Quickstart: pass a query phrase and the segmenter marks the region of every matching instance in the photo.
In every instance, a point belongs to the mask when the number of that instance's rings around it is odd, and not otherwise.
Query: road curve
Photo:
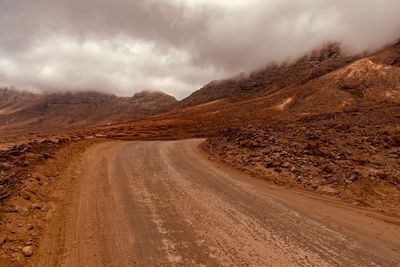
[[[264,266],[397,266],[400,262],[400,231],[398,222],[361,210],[283,188],[278,188],[210,162],[197,148],[201,140],[186,140],[165,142],[110,142],[98,144],[90,148],[81,158],[71,165],[68,175],[76,181],[76,187],[71,192],[65,210],[51,222],[41,248],[38,266]]]

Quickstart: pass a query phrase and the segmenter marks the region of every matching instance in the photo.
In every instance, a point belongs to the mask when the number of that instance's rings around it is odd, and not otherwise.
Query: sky
[[[93,90],[127,96],[143,90],[160,90],[181,99],[213,80],[227,78],[243,72],[248,72],[274,62],[281,63],[296,59],[311,50],[328,43],[340,43],[348,54],[376,50],[398,40],[400,36],[400,0],[34,0],[0,0],[0,86],[40,92]]]

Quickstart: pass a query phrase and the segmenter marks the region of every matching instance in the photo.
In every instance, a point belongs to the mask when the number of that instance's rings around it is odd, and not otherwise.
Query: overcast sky
[[[329,42],[340,42],[348,52],[356,52],[377,49],[400,38],[400,0],[162,0],[0,0],[0,85],[38,91],[95,89],[119,95],[130,95],[144,89],[160,90],[180,98],[186,96],[211,80],[225,78],[239,73],[253,70],[272,62],[281,62],[299,57],[308,51]]]

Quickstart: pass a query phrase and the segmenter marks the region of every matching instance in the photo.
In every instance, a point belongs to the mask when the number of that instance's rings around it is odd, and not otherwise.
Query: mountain
[[[173,110],[150,117],[143,121],[119,124],[92,130],[92,132],[100,131],[103,135],[121,138],[139,138],[154,139],[163,138],[167,139],[174,138],[206,137],[214,135],[220,131],[230,127],[282,125],[281,132],[285,131],[284,127],[292,123],[299,123],[296,128],[308,127],[310,123],[333,123],[349,125],[357,125],[361,128],[370,127],[384,128],[400,125],[400,42],[387,47],[376,53],[345,60],[338,60],[342,66],[331,64],[320,63],[306,64],[304,58],[294,65],[284,67],[289,69],[302,70],[297,72],[304,75],[296,75],[289,72],[282,72],[276,77],[249,76],[245,80],[247,84],[255,84],[258,80],[262,80],[264,84],[280,84],[279,86],[253,90],[253,86],[245,87],[240,91],[235,90],[224,98],[216,99],[207,93],[208,89],[201,89],[183,101],[175,103]],[[325,62],[327,58],[341,58],[341,56],[331,54],[323,52],[319,58],[315,53],[316,62]],[[219,92],[233,90],[228,87],[234,81],[227,81],[219,83],[215,96]],[[328,66],[323,68],[324,75],[320,75],[313,66]],[[206,99],[201,97],[198,101],[192,96],[210,97],[210,101],[202,103]],[[251,93],[246,94],[238,93],[247,91]]]
[[[337,70],[331,72],[321,77],[312,80],[301,86],[285,88],[277,94],[266,94],[264,95],[270,102],[277,109],[298,117],[313,114],[332,112],[338,112],[355,108],[359,106],[372,107],[376,106],[395,105],[400,103],[400,70],[399,66],[400,48],[400,43],[396,44],[374,54],[360,59]]]
[[[294,62],[280,65],[275,64],[269,65],[263,69],[254,72],[248,75],[243,75],[230,79],[211,82],[202,88],[176,104],[176,108],[187,107],[221,99],[239,100],[247,98],[252,96],[256,96],[266,92],[270,93],[289,86],[297,86],[305,84],[309,81],[324,75],[340,68],[356,60],[359,56],[349,56],[342,53],[340,47],[332,44],[313,51]]]
[[[259,80],[263,80],[263,84],[272,84],[275,85],[254,91],[252,86],[242,87],[252,93],[247,97],[231,102],[232,97],[222,99],[186,109],[186,114],[191,113],[196,114],[200,109],[203,117],[207,110],[214,114],[218,114],[216,119],[223,118],[228,121],[236,121],[239,117],[246,122],[268,120],[284,118],[293,120],[315,114],[338,112],[356,108],[360,106],[369,107],[396,105],[400,102],[400,42],[368,56],[337,61],[343,66],[339,68],[335,65],[327,64],[326,58],[341,58],[332,54],[328,55],[323,51],[323,56],[314,58],[324,59],[318,63],[309,64],[310,70],[306,68],[305,58],[294,65],[286,68],[303,71],[286,72],[282,72],[272,78],[267,75],[262,78],[255,76],[246,77],[246,84],[255,84]],[[221,82],[219,89],[215,87],[215,91],[227,90]],[[193,94],[205,94],[207,90],[203,88]],[[315,66],[325,66],[322,71],[318,67],[317,76]],[[242,96],[235,91],[232,96]],[[229,80],[227,84],[233,84]],[[181,102],[187,101],[191,97]]]
[[[39,99],[39,96],[29,92],[19,92],[15,90],[11,89],[0,89],[0,115],[5,115],[14,113],[33,103],[38,99]]]
[[[47,131],[77,129],[78,128],[127,121],[145,117],[166,111],[168,107],[177,102],[175,98],[164,93],[158,92],[150,92],[146,91],[136,94],[132,97],[118,97],[114,95],[92,92],[66,93],[42,94],[36,94],[8,89],[0,89],[0,132],[29,129],[31,131]]]
[[[268,180],[276,184],[299,188],[335,197],[362,207],[396,216],[400,216],[399,205],[400,173],[399,169],[400,149],[400,42],[375,53],[354,59],[338,68],[333,68],[323,75],[309,76],[298,76],[287,73],[287,83],[281,74],[273,77],[260,77],[264,84],[273,83],[283,87],[256,89],[251,86],[233,90],[231,94],[221,99],[209,98],[210,102],[202,103],[205,98],[200,98],[190,104],[201,103],[150,117],[144,120],[91,129],[80,133],[84,135],[133,140],[149,140],[193,138],[207,138],[200,147],[210,160],[216,160],[258,178]],[[226,92],[232,89],[221,86],[233,84],[229,81],[220,83],[215,96],[222,91]],[[207,97],[212,96],[204,88],[191,96],[197,95]],[[254,76],[246,78],[246,83],[250,85],[259,79]],[[312,64],[310,70],[298,73],[313,73]],[[301,69],[298,65],[291,69]]]
[[[176,101],[173,97],[157,92],[143,92],[130,97],[121,97],[93,92],[38,95],[7,90],[0,90],[0,133],[13,133],[25,129],[32,131],[51,131],[111,125],[100,129],[106,135],[132,137],[139,136],[138,127],[152,135],[170,137],[174,135],[174,126],[181,137],[208,136],[228,127],[255,124],[287,123],[299,120],[314,120],[346,114],[361,114],[355,123],[372,119],[377,123],[396,120],[394,114],[397,112],[400,94],[399,74],[400,64],[400,42],[387,47],[376,53],[367,55],[349,56],[343,54],[338,46],[332,45],[313,51],[292,64],[270,65],[245,77],[212,82],[181,101]],[[370,117],[361,115],[372,113]],[[380,122],[379,117],[385,118]]]

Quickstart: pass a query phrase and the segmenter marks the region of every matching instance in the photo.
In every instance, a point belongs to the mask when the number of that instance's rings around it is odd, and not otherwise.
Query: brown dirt
[[[55,139],[38,142],[33,142],[17,146],[10,150],[3,151],[1,159],[4,159],[4,154],[14,160],[9,161],[12,165],[11,172],[12,176],[9,176],[10,172],[2,173],[2,177],[7,177],[7,182],[2,178],[2,191],[4,197],[1,201],[0,218],[0,266],[28,266],[31,262],[31,258],[25,257],[22,252],[22,248],[31,246],[33,250],[33,258],[35,258],[41,237],[46,231],[46,225],[55,212],[55,207],[60,200],[52,194],[60,189],[60,175],[72,159],[85,150],[86,147],[96,141],[92,140],[73,142]],[[21,159],[25,164],[20,166]]]
[[[95,145],[80,157],[71,162],[69,169],[63,175],[63,180],[70,190],[56,190],[59,199],[66,198],[56,208],[38,252],[33,261],[37,266],[223,266],[309,265],[328,266],[341,264],[350,266],[376,264],[382,266],[391,266],[400,260],[399,220],[296,191],[267,185],[240,173],[210,162],[197,148],[201,140],[189,140],[173,142],[108,142]]]

